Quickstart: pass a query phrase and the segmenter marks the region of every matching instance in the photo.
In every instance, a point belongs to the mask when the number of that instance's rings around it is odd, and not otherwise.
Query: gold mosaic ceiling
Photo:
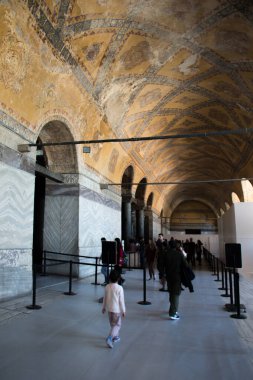
[[[69,62],[81,86],[89,93],[105,116],[115,135],[121,138],[207,132],[207,137],[163,140],[133,143],[124,143],[135,163],[143,168],[148,182],[162,182],[252,177],[252,137],[250,133],[242,135],[210,136],[208,132],[252,128],[253,72],[253,0],[61,0],[46,0],[38,2],[30,0],[27,4],[37,23],[49,42],[65,61]],[[217,211],[225,207],[225,202],[231,204],[231,192],[235,191],[241,198],[239,182],[160,186],[160,191],[165,197],[168,209],[183,200],[193,199],[204,201]]]

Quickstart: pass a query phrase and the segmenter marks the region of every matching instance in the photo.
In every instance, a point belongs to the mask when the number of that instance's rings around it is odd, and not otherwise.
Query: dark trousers
[[[169,293],[169,299],[170,303],[169,314],[170,316],[174,316],[177,313],[179,304],[179,295],[177,294]]]

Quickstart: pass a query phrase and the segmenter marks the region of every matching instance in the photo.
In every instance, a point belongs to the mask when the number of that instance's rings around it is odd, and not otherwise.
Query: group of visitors
[[[203,243],[199,240],[197,240],[197,243],[194,242],[192,238],[188,239],[186,239],[186,240],[183,244],[184,250],[186,251],[187,255],[187,262],[194,266],[196,265],[196,259],[200,266],[201,265],[202,259]]]
[[[156,242],[150,241],[145,247],[144,240],[141,239],[140,262],[141,267],[147,266],[149,274],[149,280],[155,279],[155,264],[156,262],[160,282],[162,286],[161,290],[169,292],[169,317],[172,321],[180,319],[178,312],[180,294],[183,289],[182,284],[193,293],[192,281],[195,276],[191,269],[195,264],[195,255],[197,255],[197,261],[201,264],[202,243],[199,239],[196,245],[191,238],[184,243],[171,237],[169,241],[165,240],[162,233],[160,233]],[[110,331],[106,341],[108,347],[113,348],[114,344],[120,341],[119,333],[121,326],[121,321],[126,312],[124,297],[124,291],[122,286],[122,269],[124,262],[124,251],[120,239],[116,238],[117,255],[116,264],[109,274],[109,267],[106,268],[108,277],[105,276],[105,294],[103,300],[102,313],[108,312]],[[106,273],[103,271],[104,265],[102,267],[102,273]],[[103,237],[101,240],[105,241]]]
[[[119,238],[115,238],[114,243],[115,241],[115,255],[113,251],[114,250],[113,245],[110,250],[111,250],[110,254],[103,260],[103,254],[101,254],[100,259],[102,262],[101,272],[104,276],[104,282],[101,286],[106,286],[109,282],[109,270],[110,265],[114,264],[114,269],[120,274],[119,283],[122,284],[126,281],[125,280],[122,276],[124,263],[125,263],[126,254],[123,248],[121,240]],[[106,243],[106,238],[102,236],[101,240],[102,248],[102,253],[103,251],[103,245],[105,241]]]

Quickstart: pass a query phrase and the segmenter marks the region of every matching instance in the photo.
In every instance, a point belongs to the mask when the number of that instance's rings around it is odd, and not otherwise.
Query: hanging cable
[[[36,143],[26,144],[27,146],[32,147],[38,147],[40,148],[44,146],[59,146],[66,145],[89,144],[107,143],[124,142],[133,142],[144,141],[161,140],[189,138],[194,138],[214,136],[238,135],[241,135],[253,132],[253,129],[245,128],[246,129],[230,130],[216,131],[184,134],[180,134],[160,136],[153,136],[125,138],[115,138],[105,139],[91,140],[69,141],[58,142]]]
[[[138,186],[157,185],[184,185],[214,183],[234,182],[238,181],[253,180],[253,176],[248,178],[241,178],[221,179],[200,180],[179,181],[175,181],[157,182],[137,183],[101,183],[100,185],[101,189],[104,188],[104,189],[108,187],[109,186],[123,186],[121,187],[134,185]]]

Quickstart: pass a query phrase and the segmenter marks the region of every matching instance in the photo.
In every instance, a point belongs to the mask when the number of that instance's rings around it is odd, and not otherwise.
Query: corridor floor
[[[104,291],[103,286],[90,284],[94,278],[75,281],[72,289],[77,295],[64,295],[68,290],[68,281],[64,278],[54,278],[46,277],[40,278],[36,304],[42,307],[38,310],[27,310],[26,305],[32,304],[32,296],[24,297],[6,302],[0,303],[0,380],[102,380],[106,379],[135,380],[167,379],[176,380],[234,380],[239,378],[246,380],[253,380],[253,280],[240,280],[241,300],[247,308],[246,319],[235,319],[230,317],[231,313],[225,310],[224,305],[229,302],[229,298],[220,297],[225,292],[218,289],[221,285],[206,266],[195,271],[196,277],[193,283],[195,292],[191,293],[186,289],[181,293],[179,310],[181,318],[178,322],[168,319],[168,293],[159,291],[159,281],[147,281],[146,300],[143,293],[142,270],[126,271],[124,288],[127,312],[121,328],[121,342],[116,344],[113,349],[107,347],[105,341],[109,328],[107,315],[102,314],[100,301]],[[144,300],[149,301],[151,305],[144,305],[137,303]]]

